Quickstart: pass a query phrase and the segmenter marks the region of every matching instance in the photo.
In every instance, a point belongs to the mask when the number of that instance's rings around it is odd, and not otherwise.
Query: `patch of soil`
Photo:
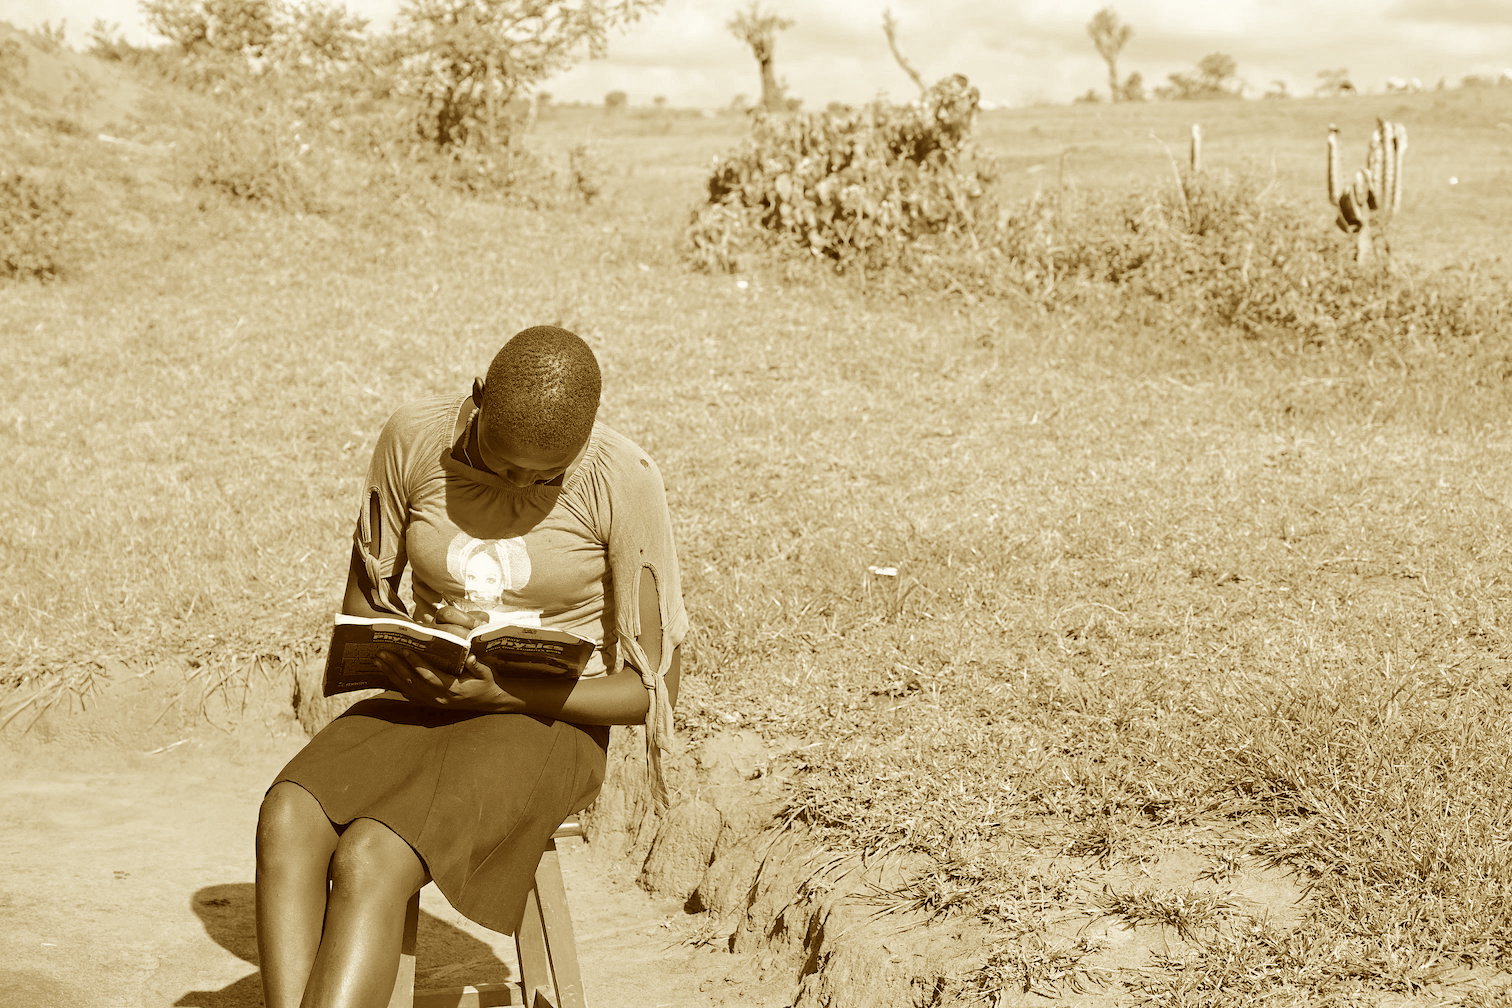
[[[114,683],[82,710],[55,709],[24,734],[0,734],[0,967],[0,1008],[255,1007],[261,1005],[253,916],[253,840],[257,806],[268,781],[306,739],[291,713],[278,724],[277,701],[244,703],[235,735],[198,720],[204,705],[165,703],[161,676],[137,676]],[[633,872],[602,857],[578,840],[561,845],[563,869],[591,1006],[782,1008],[791,982],[764,981],[750,960],[700,944],[695,921],[676,901],[654,898],[634,885]],[[431,886],[423,893],[418,955],[418,987],[506,980],[514,970],[512,939],[480,928],[456,914]]]

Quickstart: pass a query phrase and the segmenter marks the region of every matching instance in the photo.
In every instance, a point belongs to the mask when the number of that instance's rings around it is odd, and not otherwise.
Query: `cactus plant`
[[[1340,174],[1338,144],[1338,127],[1331,125],[1328,134],[1327,181],[1329,202],[1339,211],[1335,222],[1340,229],[1356,237],[1356,261],[1364,266],[1372,259],[1377,240],[1384,241],[1385,231],[1401,204],[1403,158],[1407,143],[1406,126],[1379,118],[1369,144],[1366,163],[1346,186]]]

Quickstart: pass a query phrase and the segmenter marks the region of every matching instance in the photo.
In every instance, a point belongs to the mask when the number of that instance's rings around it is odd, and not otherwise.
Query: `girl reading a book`
[[[277,776],[264,797],[257,830],[257,928],[266,1008],[386,1006],[396,976],[406,904],[430,880],[460,913],[495,931],[514,932],[544,844],[564,818],[592,802],[603,779],[609,725],[645,723],[652,792],[661,798],[660,754],[668,739],[686,620],[663,485],[656,467],[635,443],[597,420],[601,374],[589,346],[569,331],[545,326],[524,330],[504,345],[471,396],[424,398],[396,409],[377,437],[341,610],[356,617],[400,616],[463,633],[482,623],[535,625],[572,631],[599,644],[580,678],[515,678],[471,660],[460,676],[445,675],[392,652],[379,656],[394,689],[360,700],[314,736]],[[401,577],[409,570],[410,605],[400,598]]]

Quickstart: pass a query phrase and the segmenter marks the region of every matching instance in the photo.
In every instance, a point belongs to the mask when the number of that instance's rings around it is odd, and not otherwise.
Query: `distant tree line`
[[[540,83],[586,56],[603,55],[609,35],[662,5],[663,0],[401,0],[392,32],[373,33],[364,19],[327,0],[141,0],[147,26],[211,81],[238,73],[280,78],[312,89],[340,90],[368,101],[388,101],[405,107],[415,135],[440,149],[508,143],[521,104],[536,109]],[[111,26],[97,22],[92,34],[97,54],[122,58],[128,55]]]
[[[1133,28],[1122,21],[1113,7],[1104,7],[1095,13],[1086,26],[1087,33],[1107,69],[1108,99],[1113,102],[1143,101],[1151,97],[1162,100],[1187,100],[1241,97],[1244,86],[1237,76],[1237,65],[1232,57],[1223,53],[1212,53],[1200,59],[1194,68],[1169,74],[1166,82],[1147,90],[1141,75],[1137,72],[1121,77],[1118,67],[1119,57],[1133,36]],[[1092,102],[1101,100],[1095,89],[1089,89],[1077,101]]]

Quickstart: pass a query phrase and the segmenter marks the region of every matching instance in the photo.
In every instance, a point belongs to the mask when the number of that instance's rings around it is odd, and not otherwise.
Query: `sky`
[[[1258,96],[1283,81],[1292,95],[1312,92],[1323,69],[1345,68],[1360,91],[1381,91],[1389,78],[1417,79],[1430,88],[1443,78],[1454,84],[1470,73],[1496,76],[1512,66],[1512,0],[1113,0],[1111,6],[1134,33],[1119,59],[1120,74],[1139,72],[1150,86],[1218,51],[1234,58],[1251,95]],[[906,101],[915,87],[891,57],[881,27],[883,10],[891,9],[903,53],[927,81],[962,72],[980,89],[985,103],[1007,106],[1070,100],[1090,89],[1106,90],[1106,71],[1084,28],[1104,0],[764,0],[763,7],[793,22],[775,38],[775,67],[790,92],[814,108],[836,100],[855,104],[879,97]],[[666,0],[655,12],[611,37],[605,58],[585,61],[542,85],[555,99],[599,103],[610,91],[625,90],[632,105],[650,105],[659,97],[678,107],[719,107],[760,94],[757,67],[748,47],[733,37],[725,25],[748,0]],[[133,42],[153,42],[134,0],[0,0],[0,19],[25,28],[64,21],[71,43],[82,46],[85,32],[97,18],[118,25]],[[386,28],[400,0],[346,0],[345,7]]]

